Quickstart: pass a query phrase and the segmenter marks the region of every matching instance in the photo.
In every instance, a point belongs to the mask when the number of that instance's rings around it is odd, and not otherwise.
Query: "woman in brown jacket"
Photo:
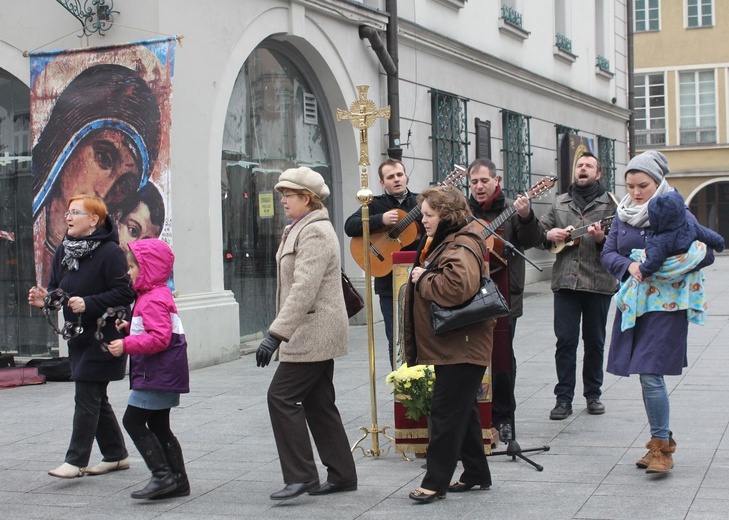
[[[407,309],[404,328],[405,351],[408,364],[433,364],[436,375],[431,414],[429,418],[430,436],[427,455],[427,470],[420,487],[409,494],[410,499],[426,504],[438,498],[445,498],[446,492],[463,492],[475,487],[487,490],[491,484],[491,476],[484,450],[482,432],[477,403],[477,398],[485,371],[491,359],[495,318],[437,335],[433,332],[430,322],[430,301],[448,307],[460,305],[474,296],[480,287],[482,274],[488,274],[488,263],[483,260],[488,251],[480,231],[482,227],[472,219],[467,200],[456,188],[429,188],[419,196],[423,217],[422,221],[427,235],[420,247],[406,292]],[[464,469],[458,481],[449,484],[460,454]]]

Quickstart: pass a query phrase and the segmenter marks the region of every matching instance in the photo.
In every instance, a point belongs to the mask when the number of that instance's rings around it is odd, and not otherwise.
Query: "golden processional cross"
[[[359,94],[358,99],[351,104],[349,112],[338,109],[336,115],[337,121],[349,120],[355,129],[359,130],[360,146],[359,160],[358,164],[362,169],[360,176],[360,189],[357,194],[357,198],[362,206],[363,243],[366,247],[365,251],[369,249],[370,240],[369,211],[369,205],[374,195],[369,189],[367,167],[369,163],[368,130],[381,118],[390,119],[390,107],[378,108],[374,102],[366,97],[370,86],[360,84],[357,88]],[[372,435],[372,450],[365,450],[361,447],[366,456],[380,456],[379,437],[380,433],[394,443],[394,439],[384,432],[391,426],[379,428],[377,418],[374,338],[373,323],[371,274],[370,255],[365,253],[364,258],[367,327],[370,379],[371,413],[372,424],[370,428],[362,426],[358,429],[366,432],[352,447],[353,452],[368,435]]]

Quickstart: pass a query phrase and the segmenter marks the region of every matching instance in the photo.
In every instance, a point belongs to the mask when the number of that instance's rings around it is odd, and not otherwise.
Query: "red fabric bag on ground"
[[[32,367],[21,367],[19,368],[8,368],[0,370],[0,389],[5,388],[10,388],[24,385],[43,384],[46,382],[45,376],[39,375],[37,369]]]

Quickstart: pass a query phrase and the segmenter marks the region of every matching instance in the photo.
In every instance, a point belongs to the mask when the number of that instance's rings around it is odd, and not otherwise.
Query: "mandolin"
[[[614,218],[614,215],[602,219],[595,223],[591,223],[587,225],[577,228],[570,226],[566,228],[570,234],[570,238],[563,242],[555,242],[549,247],[549,251],[554,254],[558,254],[567,247],[570,247],[578,243],[580,238],[581,237],[588,233],[588,228],[594,225],[598,226],[606,232],[608,231]]]
[[[417,224],[422,215],[419,204],[408,213],[398,209],[398,215],[400,219],[396,224],[377,231],[370,233],[370,245],[369,250],[371,275],[375,277],[382,277],[388,275],[392,270],[393,264],[392,253],[400,251],[415,241],[419,235],[419,230]],[[353,257],[359,266],[364,270],[364,254],[363,237],[351,237],[350,250]],[[467,168],[456,164],[454,171],[450,173],[446,177],[438,186],[450,186],[464,178],[467,174]]]
[[[500,257],[503,251],[503,243],[492,235],[510,218],[517,212],[513,205],[504,210],[501,214],[488,224],[482,232],[484,238],[489,249],[496,252]],[[549,191],[556,183],[559,178],[555,175],[550,175],[545,177],[524,193],[527,199],[535,199],[540,197]]]

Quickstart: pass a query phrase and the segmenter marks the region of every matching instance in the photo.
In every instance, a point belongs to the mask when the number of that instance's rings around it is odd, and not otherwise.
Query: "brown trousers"
[[[268,391],[268,407],[285,484],[308,482],[319,478],[307,429],[307,423],[322,462],[328,469],[327,481],[339,485],[352,485],[357,483],[356,468],[339,412],[335,404],[335,392],[333,384],[334,360],[317,362],[297,363],[280,362]]]

